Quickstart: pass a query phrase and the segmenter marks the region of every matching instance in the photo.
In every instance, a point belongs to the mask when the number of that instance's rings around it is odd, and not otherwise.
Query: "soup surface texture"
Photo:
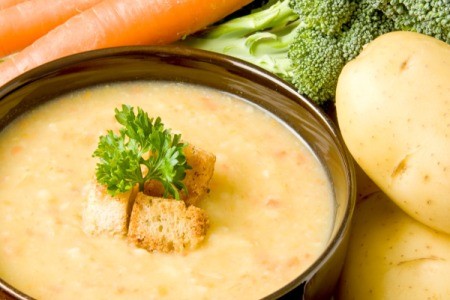
[[[206,88],[170,82],[131,82],[94,87],[63,96],[37,108],[16,120],[0,133],[0,278],[37,299],[258,299],[273,292],[295,278],[312,263],[326,246],[330,235],[334,212],[332,191],[324,169],[303,141],[272,115],[237,97]],[[199,248],[186,254],[149,253],[128,243],[125,238],[105,236],[91,237],[81,230],[82,189],[93,176],[97,160],[91,156],[97,145],[99,136],[105,134],[108,129],[118,130],[119,126],[114,118],[114,110],[123,104],[142,107],[151,117],[160,116],[167,127],[175,133],[181,133],[183,139],[216,155],[217,159],[209,193],[200,205],[209,215],[211,225],[206,238]]]

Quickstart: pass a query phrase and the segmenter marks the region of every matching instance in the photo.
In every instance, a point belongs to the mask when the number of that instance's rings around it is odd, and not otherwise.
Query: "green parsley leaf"
[[[149,118],[147,113],[138,107],[136,115],[133,107],[128,105],[122,105],[122,110],[115,108],[115,119],[123,126],[116,135],[111,129],[106,135],[100,136],[98,146],[92,156],[100,158],[96,168],[97,181],[107,187],[107,191],[112,195],[129,191],[138,183],[141,192],[147,180],[156,180],[161,182],[165,190],[164,197],[172,196],[176,199],[180,198],[179,190],[183,190],[187,194],[187,189],[182,181],[185,177],[185,170],[190,169],[183,151],[186,144],[181,142],[181,134],[171,134],[170,129],[165,129],[164,125],[159,117],[155,119]]]

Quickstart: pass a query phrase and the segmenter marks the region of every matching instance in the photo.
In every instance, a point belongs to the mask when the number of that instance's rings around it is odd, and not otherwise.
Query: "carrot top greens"
[[[149,118],[147,113],[138,107],[136,115],[132,106],[122,105],[122,110],[115,108],[115,118],[123,127],[119,130],[119,134],[115,134],[112,130],[108,130],[106,135],[100,136],[98,146],[92,155],[99,158],[96,168],[96,176],[99,183],[106,186],[109,194],[114,195],[128,191],[138,184],[141,191],[144,187],[144,183],[149,180],[156,180],[161,182],[165,191],[164,197],[171,196],[179,200],[179,190],[187,191],[183,181],[185,175],[185,171],[190,168],[183,153],[186,144],[182,143],[180,134],[171,134],[170,129],[165,129],[159,117],[155,119]]]

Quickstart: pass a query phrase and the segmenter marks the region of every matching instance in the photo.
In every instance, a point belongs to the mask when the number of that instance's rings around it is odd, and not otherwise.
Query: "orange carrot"
[[[102,1],[100,0],[52,0],[50,5],[48,0],[31,0],[23,2],[0,11],[0,41],[4,41],[0,45],[0,57],[5,56],[20,50],[34,42],[38,38],[44,35],[49,31],[58,25],[63,23],[71,17],[92,6]]]
[[[15,5],[22,2],[25,2],[25,0],[0,0],[0,9],[4,9]]]
[[[221,19],[252,0],[115,0],[105,0],[91,8],[71,18],[42,37],[31,45],[4,62],[0,64],[0,86],[13,78],[24,72],[48,61],[68,55],[84,51],[115,46],[152,44],[166,44],[177,40],[186,35],[201,29],[212,23]]]

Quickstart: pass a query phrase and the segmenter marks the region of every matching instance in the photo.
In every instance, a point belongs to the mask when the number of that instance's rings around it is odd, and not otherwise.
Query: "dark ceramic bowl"
[[[356,188],[353,164],[338,131],[325,113],[305,98],[298,94],[294,88],[264,71],[251,65],[235,59],[213,53],[172,46],[174,47],[128,47],[107,49],[79,54],[54,61],[30,71],[17,78],[0,88],[0,130],[24,112],[59,95],[73,90],[103,83],[136,80],[165,80],[198,84],[218,89],[247,99],[273,113],[303,137],[320,159],[327,170],[334,190],[336,209],[333,231],[326,248],[317,260],[294,280],[265,298],[270,299],[277,299],[285,296],[308,299],[323,299],[330,298],[338,278],[344,259],[348,236],[350,222],[356,198]],[[0,278],[0,298],[31,299]]]

